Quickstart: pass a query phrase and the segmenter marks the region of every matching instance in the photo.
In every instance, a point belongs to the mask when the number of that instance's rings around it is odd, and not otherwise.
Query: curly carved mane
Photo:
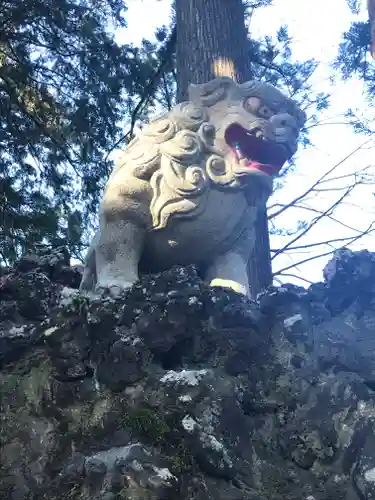
[[[267,84],[252,81],[239,85],[229,78],[221,77],[201,85],[189,85],[189,101],[177,105],[171,111],[155,117],[136,137],[121,154],[111,177],[120,169],[125,168],[131,171],[130,176],[138,180],[139,189],[149,192],[152,225],[155,230],[165,227],[171,217],[178,218],[195,217],[204,210],[209,189],[241,189],[240,184],[231,170],[231,166],[215,148],[215,126],[211,124],[209,108],[224,100],[241,101],[244,97],[252,95],[261,97],[268,91],[267,98],[276,101],[286,98],[278,91]],[[291,112],[296,116],[298,109],[293,101],[290,101]]]

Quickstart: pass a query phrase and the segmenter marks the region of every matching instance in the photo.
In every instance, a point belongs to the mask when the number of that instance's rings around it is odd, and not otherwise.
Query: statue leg
[[[96,257],[96,266],[97,280],[96,289],[110,288],[114,294],[130,287],[138,280],[138,265],[144,238],[144,230],[139,228],[132,222],[124,220],[112,220],[101,224],[99,236],[95,251]]]
[[[237,292],[249,297],[250,297],[247,271],[247,261],[240,252],[232,251],[227,252],[227,253],[217,257],[209,268],[207,269],[205,279],[210,286],[218,286],[230,288]]]
[[[96,272],[94,267],[94,269],[90,267],[85,267],[82,277],[79,289],[82,291],[91,291],[95,289],[96,281]]]
[[[80,291],[94,291],[97,279],[96,278],[96,261],[95,252],[96,242],[98,239],[98,234],[96,234],[93,239],[86,255],[85,260],[85,265],[80,285]]]

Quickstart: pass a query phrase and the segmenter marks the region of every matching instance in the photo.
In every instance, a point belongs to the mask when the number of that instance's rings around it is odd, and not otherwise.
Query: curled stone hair
[[[226,160],[215,147],[215,125],[210,120],[210,108],[225,100],[241,102],[248,96],[258,96],[266,99],[280,108],[281,102],[286,111],[294,116],[301,127],[304,123],[305,115],[292,100],[288,99],[274,87],[260,82],[251,81],[240,85],[226,77],[221,77],[204,84],[189,86],[189,101],[178,104],[170,111],[157,116],[142,130],[137,135],[120,155],[110,180],[114,178],[119,170],[127,169],[126,176],[129,180],[128,185],[123,186],[122,192],[131,198],[138,196],[134,193],[147,193],[152,221],[152,227],[156,229],[165,227],[171,217],[182,218],[200,215],[205,208],[209,191],[213,189],[241,190],[241,184],[232,171],[231,163]]]

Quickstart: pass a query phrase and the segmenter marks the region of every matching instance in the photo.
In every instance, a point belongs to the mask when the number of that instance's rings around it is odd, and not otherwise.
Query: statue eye
[[[258,109],[258,115],[263,118],[269,119],[270,117],[274,115],[274,112],[268,107],[264,105],[261,105]]]

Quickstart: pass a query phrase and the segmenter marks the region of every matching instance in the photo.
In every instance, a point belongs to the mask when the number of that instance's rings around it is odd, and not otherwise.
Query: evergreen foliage
[[[95,216],[101,191],[112,167],[111,152],[131,139],[137,126],[142,126],[153,112],[170,108],[175,102],[174,48],[175,44],[174,13],[172,8],[170,25],[159,28],[153,41],[144,40],[140,47],[118,44],[113,34],[117,28],[126,26],[126,8],[121,0],[4,0],[0,5],[0,263],[9,265],[24,251],[42,242],[52,246],[67,244],[74,257],[80,258],[84,255],[89,234],[96,222]],[[249,39],[249,52],[254,77],[274,84],[296,99],[309,114],[309,124],[316,122],[320,110],[329,106],[329,95],[314,92],[309,80],[317,67],[318,61],[294,61],[288,29],[283,25],[275,35],[259,40]],[[363,73],[366,69],[369,92],[375,92],[375,75],[366,62],[366,48],[369,42],[369,29],[367,23],[355,23],[345,36],[336,64],[345,78],[357,71]],[[245,2],[248,26],[256,9],[271,4],[272,0],[249,0]],[[309,144],[307,132],[302,135],[303,145]],[[354,10],[357,4],[352,0]]]
[[[344,80],[349,80],[353,78],[357,78],[363,81],[367,99],[370,106],[373,106],[375,91],[375,65],[371,57],[371,26],[369,21],[362,21],[354,20],[348,30],[343,35],[343,39],[339,46],[337,57],[333,63],[333,69],[338,70],[340,77]],[[346,0],[351,11],[355,17],[359,16],[365,0]],[[354,128],[360,132],[358,125]]]
[[[148,64],[143,64],[135,47],[118,47],[110,30],[125,26],[123,1],[117,0],[4,0],[0,6],[0,260],[10,264],[23,250],[41,242],[52,244],[69,243],[72,250],[78,251],[83,227],[87,224],[90,211],[95,211],[99,192],[111,167],[111,163],[105,160],[107,151],[120,135],[120,124],[126,99],[141,91]]]

